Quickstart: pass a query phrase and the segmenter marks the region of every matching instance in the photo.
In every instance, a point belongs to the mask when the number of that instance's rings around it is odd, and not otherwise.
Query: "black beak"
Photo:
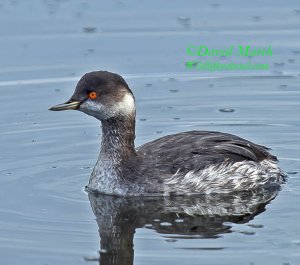
[[[77,110],[82,102],[80,101],[67,101],[67,102],[53,106],[50,108],[49,109],[49,110],[54,111],[71,110]]]

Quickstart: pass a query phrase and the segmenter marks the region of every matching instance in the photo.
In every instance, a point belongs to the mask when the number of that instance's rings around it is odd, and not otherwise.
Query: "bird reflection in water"
[[[136,228],[145,228],[152,229],[166,237],[173,238],[217,238],[222,234],[232,232],[230,223],[247,223],[257,215],[265,211],[265,207],[269,202],[275,198],[278,192],[278,188],[260,191],[226,194],[215,194],[199,196],[183,197],[135,197],[128,198],[106,195],[89,193],[89,199],[99,227],[100,245],[100,253],[99,264],[104,265],[132,265],[134,258],[134,248],[133,241]]]

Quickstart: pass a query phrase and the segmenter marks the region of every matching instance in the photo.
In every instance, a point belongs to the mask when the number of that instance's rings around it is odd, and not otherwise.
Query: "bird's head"
[[[55,111],[68,110],[79,110],[100,120],[103,121],[113,118],[126,118],[135,116],[135,100],[132,92],[124,79],[120,75],[105,71],[96,71],[85,74],[79,81],[74,93],[70,99],[65,103],[53,106],[49,110]]]

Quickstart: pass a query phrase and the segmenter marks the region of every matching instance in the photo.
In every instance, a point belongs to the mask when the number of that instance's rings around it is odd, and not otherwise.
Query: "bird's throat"
[[[107,159],[120,160],[136,155],[134,146],[135,132],[135,123],[134,118],[132,119],[127,118],[121,119],[117,119],[116,118],[102,121],[102,137],[101,146],[100,157]]]

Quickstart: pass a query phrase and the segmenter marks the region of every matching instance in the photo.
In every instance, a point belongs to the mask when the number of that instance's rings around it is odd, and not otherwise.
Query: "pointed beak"
[[[77,110],[82,102],[78,101],[67,101],[67,102],[53,106],[50,108],[49,109],[49,110],[54,111],[71,110]]]

